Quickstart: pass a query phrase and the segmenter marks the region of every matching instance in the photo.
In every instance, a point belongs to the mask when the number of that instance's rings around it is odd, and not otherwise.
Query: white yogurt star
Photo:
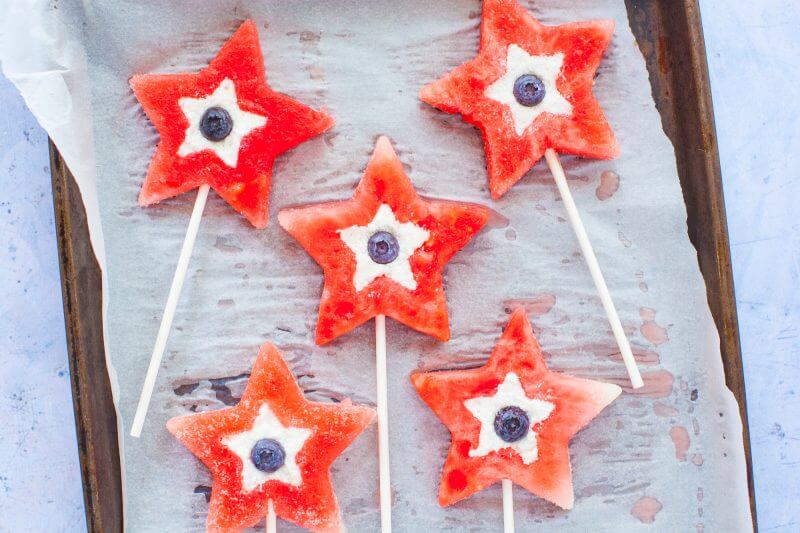
[[[266,482],[271,480],[275,480],[298,487],[302,482],[302,477],[296,462],[296,456],[312,432],[307,428],[284,427],[271,410],[267,403],[262,404],[250,430],[225,437],[221,442],[240,458],[243,464],[242,475],[242,485],[245,492],[250,492]],[[285,462],[279,469],[272,473],[268,473],[256,468],[251,458],[251,452],[257,441],[268,438],[279,442],[285,452]]]
[[[528,398],[520,383],[518,376],[514,372],[509,372],[493,396],[480,397],[469,399],[464,402],[465,407],[481,422],[478,447],[469,451],[469,457],[484,456],[505,448],[511,448],[519,454],[526,465],[538,460],[537,434],[531,429],[534,425],[547,419],[556,406],[552,402]],[[523,438],[517,441],[509,443],[501,439],[494,430],[494,422],[497,412],[501,409],[510,406],[517,406],[526,412],[530,423],[529,430]]]
[[[180,98],[178,102],[189,123],[186,131],[184,140],[178,150],[178,155],[182,157],[205,150],[212,150],[228,167],[236,167],[238,160],[238,155],[242,139],[255,129],[264,126],[267,121],[266,117],[245,111],[239,107],[234,84],[232,80],[225,78],[213,93],[205,97],[199,98],[192,98],[188,97]],[[219,107],[225,109],[232,119],[232,129],[228,136],[220,141],[212,141],[203,136],[200,130],[200,121],[206,111],[212,107]]]
[[[506,73],[484,90],[485,96],[507,106],[511,111],[517,135],[521,136],[524,132],[542,112],[569,116],[572,112],[572,106],[557,89],[556,82],[562,69],[564,54],[560,53],[550,56],[532,56],[515,44],[510,44],[507,50]],[[514,96],[514,86],[516,79],[525,74],[532,74],[536,76],[543,82],[545,90],[545,97],[538,105],[530,106],[521,105]]]
[[[360,291],[375,279],[381,276],[386,276],[408,289],[414,290],[417,286],[409,261],[410,256],[428,240],[430,234],[427,230],[411,222],[400,223],[391,208],[387,204],[382,204],[370,223],[364,227],[355,225],[338,231],[342,240],[354,252],[356,259],[356,269],[353,280],[356,290]],[[383,264],[373,261],[368,252],[368,243],[371,236],[378,231],[385,231],[391,233],[397,241],[399,246],[399,252],[397,258],[392,262]]]

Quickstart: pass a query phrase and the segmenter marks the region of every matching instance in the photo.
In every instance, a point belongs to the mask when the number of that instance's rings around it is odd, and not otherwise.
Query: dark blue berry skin
[[[518,441],[525,437],[530,427],[530,422],[527,413],[519,407],[515,406],[507,406],[499,410],[496,414],[494,421],[494,429],[497,435],[504,441],[510,443]]]
[[[387,264],[393,262],[399,256],[399,245],[395,236],[389,232],[383,231],[378,231],[371,236],[368,242],[368,252],[371,259],[375,262],[381,264]]]
[[[251,451],[251,459],[256,468],[267,473],[272,473],[278,470],[284,465],[286,456],[285,451],[281,444],[275,440],[266,438],[256,442]]]
[[[233,125],[231,116],[226,110],[220,107],[211,107],[205,111],[200,121],[199,128],[202,135],[207,139],[214,142],[218,142],[223,140],[230,135]]]
[[[526,74],[517,78],[514,84],[513,92],[515,97],[519,104],[529,107],[535,106],[541,103],[545,97],[545,88],[544,84],[540,78],[532,74]]]

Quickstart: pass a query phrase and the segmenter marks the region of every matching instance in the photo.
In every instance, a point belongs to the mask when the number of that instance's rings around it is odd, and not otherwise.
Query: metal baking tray
[[[704,40],[697,0],[625,0],[629,18],[639,46],[646,59],[654,98],[665,130],[674,145],[681,185],[687,208],[689,237],[696,248],[700,267],[706,283],[708,301],[719,332],[726,382],[737,399],[742,420],[753,528],[757,527],[743,374],[725,210]],[[84,207],[77,185],[57,150],[51,142],[51,169],[72,389],[88,529],[92,532],[114,533],[123,529],[123,506],[116,415],[105,361],[102,320],[101,273],[91,248]]]

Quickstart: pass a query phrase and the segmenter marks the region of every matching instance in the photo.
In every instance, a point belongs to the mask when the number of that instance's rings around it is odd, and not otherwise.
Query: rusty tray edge
[[[699,266],[706,284],[708,302],[719,333],[721,354],[727,385],[737,400],[743,428],[743,442],[747,468],[747,479],[753,530],[758,532],[755,492],[742,358],[722,180],[705,43],[698,0],[626,0],[631,26],[647,63],[654,99],[661,116],[664,129],[674,146],[681,185],[687,209],[687,221],[690,240],[697,250]],[[662,28],[657,35],[654,28]]]
[[[114,533],[123,531],[123,514],[122,487],[116,417],[104,350],[102,316],[102,289],[101,272],[91,246],[85,210],[78,186],[52,141],[50,141],[50,157],[55,217],[73,405],[75,414],[76,431],[82,478],[87,528],[90,532]]]

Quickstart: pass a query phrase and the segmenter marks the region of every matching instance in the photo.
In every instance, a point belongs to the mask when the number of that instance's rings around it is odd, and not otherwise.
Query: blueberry
[[[381,264],[387,264],[392,262],[399,256],[399,245],[395,236],[389,232],[385,231],[378,231],[371,236],[368,242],[368,251],[369,255],[374,262]]]
[[[544,84],[540,78],[532,74],[524,74],[516,79],[513,89],[514,95],[519,104],[529,107],[535,106],[541,103],[545,97],[545,88]]]
[[[286,456],[285,451],[281,444],[277,440],[265,438],[257,441],[253,447],[250,456],[252,461],[256,468],[267,473],[272,473],[278,470],[284,465]]]
[[[233,124],[230,114],[224,109],[220,107],[211,107],[205,111],[200,121],[199,128],[202,135],[207,139],[211,141],[218,142],[228,137],[232,130]]]
[[[496,414],[494,421],[494,429],[496,433],[503,441],[511,443],[521,440],[527,433],[529,429],[530,423],[527,413],[519,407],[515,406],[506,406],[499,410]]]

